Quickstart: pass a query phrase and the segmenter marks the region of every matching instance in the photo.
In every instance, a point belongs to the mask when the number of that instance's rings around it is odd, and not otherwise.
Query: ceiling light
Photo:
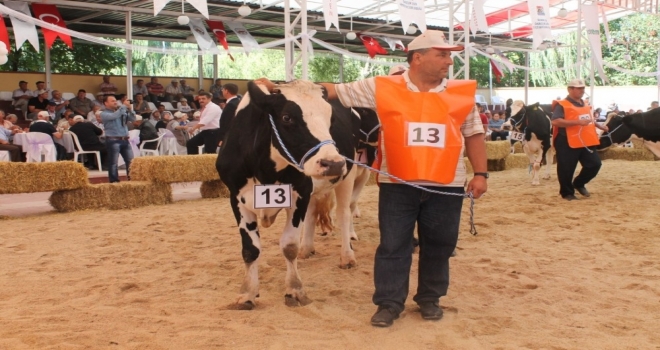
[[[250,15],[251,13],[251,8],[248,6],[244,4],[238,8],[238,12],[240,16],[245,17]]]
[[[557,15],[559,17],[563,18],[567,16],[568,12],[568,10],[566,8],[562,7],[559,11]]]
[[[351,40],[355,40],[357,36],[355,32],[351,31],[346,34],[346,39]]]
[[[416,34],[417,30],[417,27],[413,26],[415,25],[410,24],[406,31],[407,34],[412,35]]]
[[[179,25],[187,25],[190,21],[189,17],[185,15],[181,15],[177,17],[177,21]]]
[[[487,52],[485,53],[491,54],[495,53],[495,49],[493,47],[489,46],[487,47],[486,47],[485,51]]]

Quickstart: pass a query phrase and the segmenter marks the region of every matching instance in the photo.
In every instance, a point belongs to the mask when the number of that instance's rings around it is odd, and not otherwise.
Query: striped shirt
[[[335,85],[336,92],[341,103],[347,107],[355,107],[370,108],[376,110],[376,86],[375,77],[362,80],[350,83]],[[461,126],[461,133],[464,138],[484,133],[484,126],[475,107]],[[464,187],[467,181],[467,177],[465,165],[463,158],[459,156],[455,177],[452,183],[445,185],[433,182],[414,182],[415,184],[427,186]],[[381,146],[382,156],[381,171],[387,172],[387,165],[384,144],[384,139],[381,134]],[[407,71],[402,75],[406,81],[408,90],[414,92],[419,92],[419,88],[411,82]],[[446,89],[447,79],[444,79],[440,84],[428,92],[442,92]],[[377,180],[381,183],[393,183],[387,176],[379,176]],[[460,153],[464,154],[465,145]]]

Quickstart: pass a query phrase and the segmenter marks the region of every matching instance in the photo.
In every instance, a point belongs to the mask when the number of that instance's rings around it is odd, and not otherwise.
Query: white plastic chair
[[[28,145],[26,154],[27,162],[55,162],[57,159],[57,155],[55,146],[52,137],[47,134],[39,132],[28,132],[26,135]]]
[[[69,92],[63,92],[62,94],[62,98],[66,100],[70,100],[76,97],[77,96],[73,93]]]
[[[157,108],[154,103],[150,102],[147,102],[148,105],[150,110],[153,111],[155,111]]]
[[[160,144],[160,153],[163,155],[177,155],[179,154],[177,146],[178,144],[175,135],[170,130],[161,128],[159,130],[159,134],[163,136],[163,140]]]
[[[3,101],[13,101],[13,93],[10,91],[0,91],[0,100]]]
[[[158,156],[160,155],[159,151],[161,142],[163,138],[164,134],[160,134],[157,139],[143,141],[140,145],[140,156],[145,156],[150,154],[154,156]],[[156,148],[152,150],[153,149],[144,149],[144,146],[148,143],[152,143],[155,142],[156,144]]]
[[[161,102],[161,105],[165,107],[165,110],[169,111],[173,111],[177,109],[169,102]]]
[[[475,101],[476,103],[480,103],[484,108],[487,108],[488,103],[483,95],[475,95]]]
[[[90,99],[90,100],[94,101],[96,100],[96,96],[94,94],[90,93],[86,93],[86,98]]]
[[[506,107],[505,101],[500,97],[498,96],[492,96],[491,98],[491,102],[494,110],[496,107],[500,107],[503,111]]]
[[[73,154],[74,152],[74,159],[77,163],[79,155],[88,154],[95,154],[96,156],[98,168],[99,171],[102,171],[102,167],[100,151],[84,151],[82,147],[76,134],[72,132],[69,132],[71,135],[73,139],[75,148]],[[82,162],[84,162],[84,158],[81,158]]]
[[[0,162],[2,161],[11,162],[10,155],[9,151],[1,150],[0,151]]]

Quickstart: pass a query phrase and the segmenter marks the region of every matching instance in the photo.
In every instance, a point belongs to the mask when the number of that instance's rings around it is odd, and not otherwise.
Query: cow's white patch
[[[519,100],[515,100],[511,106],[511,116],[514,116],[518,114],[521,110],[525,106],[523,101]]]

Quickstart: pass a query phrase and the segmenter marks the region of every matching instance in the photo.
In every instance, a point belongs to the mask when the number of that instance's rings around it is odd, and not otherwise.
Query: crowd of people
[[[218,78],[208,93],[203,90],[194,91],[183,79],[173,79],[167,87],[160,85],[156,76],[146,85],[142,79],[138,79],[133,87],[133,100],[124,94],[118,94],[118,89],[110,80],[110,76],[104,76],[94,100],[88,98],[86,89],[80,89],[74,98],[64,99],[60,91],[46,89],[44,81],[37,81],[35,91],[29,90],[27,81],[19,81],[19,88],[13,92],[13,107],[22,111],[30,126],[23,128],[18,125],[19,119],[16,114],[8,114],[0,109],[0,150],[9,150],[11,161],[19,162],[27,160],[22,147],[13,143],[16,133],[39,132],[47,134],[55,141],[60,140],[66,132],[75,133],[83,151],[100,151],[104,169],[108,169],[110,182],[119,182],[117,166],[119,154],[123,157],[128,174],[131,160],[134,156],[129,143],[129,130],[139,130],[139,146],[144,142],[143,149],[156,149],[159,142],[147,142],[158,139],[162,134],[170,133],[177,139],[177,154],[198,154],[202,145],[204,153],[215,153],[228,129],[241,97],[236,84],[223,84]],[[58,160],[71,159],[72,155],[59,142],[54,142]],[[89,168],[99,168],[91,157],[84,165]],[[175,110],[167,110],[163,102],[169,102]]]

